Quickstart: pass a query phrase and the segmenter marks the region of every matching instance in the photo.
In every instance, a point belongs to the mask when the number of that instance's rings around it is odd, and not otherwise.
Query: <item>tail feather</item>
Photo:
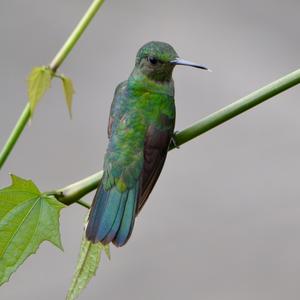
[[[97,241],[97,232],[100,225],[101,220],[101,216],[107,204],[108,200],[109,193],[108,193],[100,186],[97,191],[95,195],[88,219],[88,224],[86,230],[86,235],[87,239],[95,243],[99,241],[98,239]]]
[[[124,195],[118,191],[116,187],[113,188],[107,192],[109,194],[107,198],[108,200],[106,204],[102,209],[98,217],[100,221],[97,233],[97,240],[98,240],[102,241],[107,235],[110,231],[113,226],[114,222],[118,215],[119,208],[121,204],[122,199]]]
[[[117,246],[123,246],[128,240],[132,231],[134,223],[136,206],[138,194],[138,183],[129,190],[121,193],[116,186],[107,191],[106,192],[102,186],[100,186],[95,196],[90,214],[86,231],[86,235],[87,239],[95,243],[99,241],[105,244],[112,242]]]
[[[102,241],[103,244],[106,244],[112,241],[114,238],[119,229],[122,219],[124,212],[125,207],[128,194],[128,192],[125,192],[121,199],[119,209],[117,213],[114,221],[112,226],[110,230],[107,234]]]
[[[117,233],[113,241],[114,244],[119,247],[124,245],[127,242],[131,235],[133,228],[135,219],[135,215],[137,200],[138,190],[137,186],[129,191],[127,200],[124,213],[123,215],[121,224]]]

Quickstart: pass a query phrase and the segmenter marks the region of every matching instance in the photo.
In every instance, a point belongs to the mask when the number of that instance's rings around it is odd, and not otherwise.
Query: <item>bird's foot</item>
[[[176,139],[176,134],[180,131],[175,131],[172,136],[170,142],[170,148],[174,148],[178,149],[180,148],[178,144],[177,146]]]

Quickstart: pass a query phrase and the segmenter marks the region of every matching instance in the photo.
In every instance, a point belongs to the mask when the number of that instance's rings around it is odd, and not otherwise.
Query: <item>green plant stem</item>
[[[252,93],[206,117],[180,132],[174,136],[176,146],[179,146],[191,140],[238,115],[263,102],[288,89],[300,83],[300,69],[287,75]],[[60,201],[69,205],[73,203],[97,187],[103,175],[103,171],[101,171],[66,187],[58,190],[53,195]],[[170,150],[174,149],[175,145],[171,145]]]
[[[57,54],[50,64],[50,67],[55,73],[58,68],[63,62],[75,45],[81,36],[84,31],[87,27],[99,9],[104,2],[104,0],[94,0],[93,2],[87,11],[73,31],[63,46]]]
[[[54,191],[46,193],[47,194],[53,195],[56,199],[63,203],[67,205],[77,202],[85,195],[92,191],[93,190],[97,187],[102,177],[103,173],[103,171],[101,171],[81,180],[61,189]]]
[[[197,122],[191,126],[178,133],[175,138],[175,142],[178,146],[183,144],[213,128],[248,110],[261,103],[290,88],[300,83],[300,69],[295,71],[263,87],[227,106],[213,113]],[[174,145],[170,148],[173,149]]]
[[[49,66],[51,70],[55,73],[61,65],[73,48],[101,6],[104,2],[104,0],[94,0],[89,8],[67,40],[63,46],[59,51],[52,61]],[[1,169],[24,129],[29,120],[31,115],[30,108],[29,104],[27,104],[24,109],[8,139],[2,150],[0,154],[0,169]]]
[[[76,201],[76,203],[88,209],[92,208],[91,207],[89,204],[84,201],[80,199]]]
[[[10,153],[24,129],[28,121],[29,121],[31,112],[29,103],[28,102],[24,109],[12,132],[2,150],[0,154],[0,170]]]

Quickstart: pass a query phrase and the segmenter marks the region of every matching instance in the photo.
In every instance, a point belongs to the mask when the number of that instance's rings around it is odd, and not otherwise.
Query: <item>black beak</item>
[[[210,72],[212,71],[206,67],[205,66],[194,63],[180,58],[176,58],[175,60],[170,61],[171,64],[178,65],[182,65],[189,66],[201,69],[206,70]]]

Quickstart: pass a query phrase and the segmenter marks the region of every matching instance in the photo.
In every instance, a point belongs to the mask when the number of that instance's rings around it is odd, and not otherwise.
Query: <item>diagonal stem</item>
[[[9,137],[0,154],[0,170],[10,153],[24,129],[26,125],[30,118],[30,106],[28,102],[21,115]]]
[[[81,180],[61,189],[59,189],[55,191],[45,193],[54,196],[56,199],[65,204],[68,205],[72,204],[80,199],[85,195],[97,188],[98,185],[103,174],[103,170],[99,172]]]
[[[74,47],[77,42],[101,6],[104,2],[104,0],[94,0],[93,2],[87,11],[73,31],[67,40],[52,61],[49,66],[51,70],[55,73],[60,66]],[[27,104],[24,109],[15,126],[2,150],[0,154],[0,170],[5,162],[20,136],[29,120],[31,115],[30,108],[29,104]]]
[[[50,64],[50,68],[55,72],[65,59],[71,51],[93,18],[101,6],[104,2],[104,0],[94,0],[93,2],[71,34],[63,46],[57,54]]]
[[[225,122],[242,113],[288,89],[300,83],[300,69],[299,69],[261,88],[223,108],[215,112],[204,118],[187,128],[177,134],[175,138],[175,142],[178,146],[183,144],[213,128]],[[170,148],[173,149],[174,145]]]
[[[174,145],[171,145],[170,150],[174,149],[176,144],[177,147],[195,138],[204,133],[242,113],[263,102],[288,89],[300,83],[300,69],[295,71],[263,87],[248,95],[225,107],[213,113],[190,126],[175,135],[175,141]],[[97,187],[103,175],[103,171],[101,171],[84,179],[74,183],[64,188],[58,190],[53,194],[58,200],[66,204],[71,204],[78,201],[82,197],[93,190]]]

